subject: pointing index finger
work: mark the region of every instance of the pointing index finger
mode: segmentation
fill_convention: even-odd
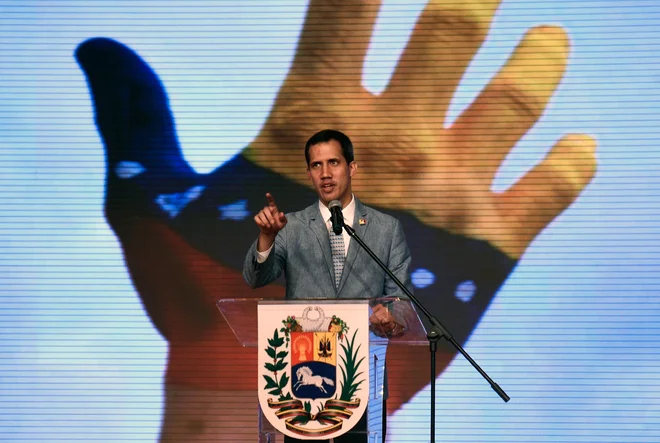
[[[271,212],[271,213],[276,214],[279,212],[277,205],[276,205],[274,197],[270,193],[266,193],[266,195],[267,205]]]

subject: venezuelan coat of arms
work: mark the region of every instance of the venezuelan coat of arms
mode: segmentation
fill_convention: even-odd
[[[369,312],[367,303],[283,303],[259,304],[258,358],[259,372],[259,400],[263,414],[277,430],[292,437],[310,439],[326,439],[340,436],[354,427],[365,412],[369,398],[369,337],[368,324]]]

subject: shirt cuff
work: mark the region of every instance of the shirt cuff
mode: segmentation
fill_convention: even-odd
[[[257,263],[264,263],[267,259],[271,252],[273,248],[274,244],[273,243],[269,249],[263,252],[261,252],[257,250],[257,258],[256,256]],[[256,245],[255,248],[256,250]]]

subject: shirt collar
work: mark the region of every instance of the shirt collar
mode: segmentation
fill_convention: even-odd
[[[345,222],[348,226],[352,226],[353,224],[356,206],[355,201],[354,195],[352,194],[350,203],[346,207],[342,209],[342,214]],[[330,210],[319,200],[318,205],[323,219],[326,223],[330,220],[331,216]]]

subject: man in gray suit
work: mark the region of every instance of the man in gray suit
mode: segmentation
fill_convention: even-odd
[[[286,279],[286,298],[291,299],[359,299],[389,296],[405,298],[405,294],[365,251],[344,231],[336,236],[331,230],[331,214],[328,204],[337,199],[341,204],[344,219],[394,274],[411,291],[410,265],[411,257],[402,227],[398,220],[364,205],[352,195],[351,180],[358,169],[350,139],[340,131],[324,130],[312,136],[306,144],[305,149],[308,176],[319,196],[319,201],[301,211],[286,215],[279,210],[272,195],[266,193],[267,205],[253,218],[260,230],[258,238],[248,251],[243,268],[244,279],[253,289],[274,282],[283,272]],[[404,330],[401,322],[383,305],[377,304],[370,319],[372,331],[380,335],[396,335]],[[335,441],[348,442],[351,437],[349,432]]]

